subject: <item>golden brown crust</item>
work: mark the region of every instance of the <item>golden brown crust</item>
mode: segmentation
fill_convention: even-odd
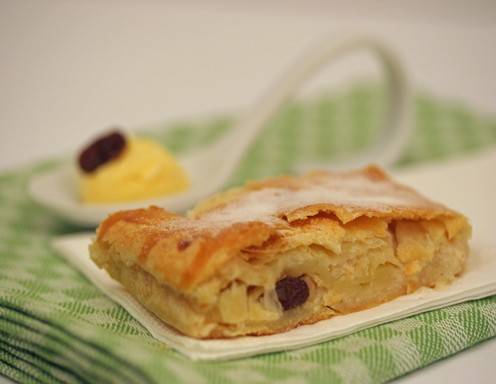
[[[126,263],[139,265],[159,281],[175,288],[189,290],[212,276],[218,269],[242,250],[257,247],[272,239],[271,246],[284,243],[284,232],[290,228],[290,224],[323,214],[335,215],[344,224],[361,216],[391,219],[450,219],[462,216],[439,204],[426,199],[410,188],[394,182],[379,168],[372,166],[361,170],[350,172],[314,172],[301,177],[281,177],[249,183],[244,187],[220,193],[200,204],[185,217],[174,214],[157,207],[115,213],[107,218],[99,227],[97,241],[101,246],[123,251],[127,258]]]
[[[243,199],[257,191],[274,189],[289,191],[282,198],[297,194],[301,191],[319,187],[331,196],[325,201],[316,202],[311,196],[307,197],[307,203],[296,207],[284,206],[275,214],[283,216],[290,222],[313,216],[321,212],[333,213],[344,223],[361,216],[374,217],[393,217],[409,219],[431,219],[442,215],[455,217],[456,213],[442,205],[426,198],[410,187],[400,184],[391,179],[383,170],[375,166],[369,166],[359,170],[343,172],[315,171],[300,177],[283,176],[265,180],[248,182],[243,188],[237,188],[220,193],[202,202],[189,213],[189,217],[200,218],[224,207],[229,207],[232,203]],[[369,201],[370,196],[378,199]],[[349,200],[344,196],[348,194]],[[335,196],[331,195],[338,192]]]
[[[285,332],[300,326],[313,324],[319,322],[319,321],[328,319],[337,315],[342,315],[368,309],[396,298],[406,293],[406,290],[401,290],[393,294],[388,295],[369,302],[365,305],[361,305],[338,313],[330,308],[325,306],[320,308],[320,310],[301,320],[278,328],[265,329],[261,331],[248,332],[245,336],[260,336],[273,335],[273,334]],[[225,334],[222,329],[214,329],[205,339],[210,339],[229,338]]]
[[[207,227],[191,228],[193,220],[166,213],[163,209],[156,207],[150,207],[146,209],[122,213],[138,213],[138,216],[129,215],[125,216],[120,212],[110,216],[99,228],[96,242],[105,248],[112,247],[113,251],[128,256],[127,264],[136,264],[155,277],[159,282],[167,284],[175,288],[187,289],[198,283],[201,277],[205,278],[213,273],[217,267],[221,265],[236,254],[242,249],[252,246],[260,245],[269,238],[273,231],[267,224],[254,222],[248,223],[236,223],[231,226],[214,231]],[[118,221],[113,222],[109,228],[105,227],[109,220],[114,221],[116,215],[120,216]]]
[[[185,334],[199,338],[219,338],[277,333],[337,315],[365,309],[393,299],[423,286],[432,287],[448,284],[463,271],[468,253],[469,224],[464,216],[422,196],[410,188],[396,183],[377,167],[369,167],[358,171],[346,172],[314,172],[301,177],[281,177],[255,182],[216,195],[201,203],[184,217],[157,207],[114,213],[98,227],[96,241],[90,246],[91,258],[122,284],[146,307],[162,320]],[[308,291],[306,299],[288,308],[277,292],[277,285],[288,277],[304,285]]]

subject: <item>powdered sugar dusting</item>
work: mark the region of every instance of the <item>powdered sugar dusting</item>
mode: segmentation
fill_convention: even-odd
[[[215,209],[201,216],[201,220],[206,222],[229,223],[259,221],[270,223],[274,223],[281,220],[277,216],[296,209],[317,204],[328,204],[337,206],[387,212],[393,207],[407,207],[423,205],[429,203],[412,190],[396,186],[388,180],[375,181],[363,176],[354,175],[353,177],[325,178],[310,179],[299,188],[265,188],[251,191],[243,195],[238,199],[220,208]]]
[[[380,212],[389,212],[394,208],[423,208],[442,207],[421,196],[413,190],[395,183],[387,178],[373,178],[361,173],[341,173],[310,175],[299,178],[284,179],[280,182],[268,183],[263,182],[252,190],[248,189],[237,198],[225,204],[217,206],[192,218],[179,216],[172,220],[168,220],[159,224],[163,230],[194,232],[199,231],[218,232],[236,223],[261,222],[276,226],[288,226],[287,222],[281,218],[294,210],[314,205],[329,205],[346,211],[361,210]]]

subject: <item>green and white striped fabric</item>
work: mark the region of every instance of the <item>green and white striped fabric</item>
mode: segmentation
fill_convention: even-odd
[[[383,382],[432,363],[496,335],[496,296],[426,313],[365,330],[338,339],[295,351],[275,353],[227,362],[193,362],[153,339],[143,327],[118,305],[112,302],[80,274],[60,258],[49,245],[52,236],[81,230],[34,203],[27,197],[26,184],[32,175],[56,165],[58,161],[49,161],[0,175],[0,373],[17,381],[29,383],[47,382],[128,383],[164,382],[171,383],[298,383]],[[270,124],[246,157],[229,184],[234,185],[246,180],[287,172],[299,161],[325,160],[363,148],[373,138],[382,107],[381,92],[374,87],[357,86],[346,92],[289,104]],[[420,94],[416,99],[416,116],[415,133],[398,166],[402,166],[449,157],[496,143],[496,119],[482,118],[459,104],[438,101]],[[192,150],[214,139],[231,127],[231,117],[217,117],[212,119],[166,125],[146,134],[159,140],[176,152]]]

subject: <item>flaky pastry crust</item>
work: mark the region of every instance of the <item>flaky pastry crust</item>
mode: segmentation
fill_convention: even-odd
[[[410,188],[395,182],[379,168],[371,166],[361,170],[349,172],[315,172],[299,177],[281,177],[249,183],[242,187],[220,193],[202,202],[185,216],[177,215],[156,207],[114,213],[102,222],[97,231],[97,238],[89,249],[93,260],[129,289],[146,307],[171,326],[193,337],[231,337],[249,334],[259,335],[278,332],[323,319],[376,305],[412,291],[421,286],[437,286],[448,283],[462,272],[468,252],[469,224],[464,216],[440,204],[429,200]],[[288,276],[304,280],[307,287],[305,302],[293,308],[282,308],[278,282]]]

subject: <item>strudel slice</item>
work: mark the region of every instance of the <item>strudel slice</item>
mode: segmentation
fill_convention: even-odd
[[[285,331],[301,325],[375,306],[411,292],[423,286],[438,287],[449,283],[464,271],[471,228],[464,216],[422,196],[412,189],[395,182],[379,168],[372,166],[358,171],[344,172],[315,172],[299,177],[281,177],[255,182],[216,195],[201,203],[184,217],[157,207],[118,212],[110,216],[98,227],[96,239],[90,247],[91,257],[97,265],[104,269],[161,320],[183,333],[196,338],[222,338],[246,335],[262,335]]]

